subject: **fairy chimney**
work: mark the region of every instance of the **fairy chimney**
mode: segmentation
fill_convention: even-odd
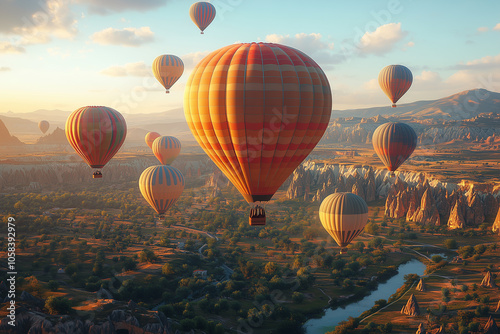
[[[491,287],[489,288],[496,287],[496,285],[492,275],[490,271],[487,271],[487,272],[483,279],[481,283],[481,286],[486,287]]]
[[[408,300],[405,306],[402,308],[401,313],[404,314],[411,316],[418,316],[420,313],[419,307],[416,299],[414,295],[412,294]]]
[[[492,316],[490,316],[488,321],[485,326],[483,333],[488,334],[499,334],[499,330]]]
[[[426,291],[426,287],[424,282],[422,278],[420,278],[420,280],[416,288],[417,291]]]

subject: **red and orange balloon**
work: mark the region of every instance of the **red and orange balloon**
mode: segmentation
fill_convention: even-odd
[[[321,138],[327,127],[330,118],[332,103],[332,95],[326,75],[315,61],[299,50],[282,45],[269,43],[242,43],[227,46],[213,52],[203,59],[192,72],[185,89],[184,104],[185,116],[192,133],[202,148],[231,181],[248,202],[269,201],[284,181],[314,148]]]
[[[102,106],[87,106],[75,110],[68,118],[66,122],[65,130],[67,138],[70,144],[86,163],[92,168],[97,169],[92,177],[97,178],[103,177],[99,169],[103,168],[106,164],[118,151],[125,140],[127,132],[127,128],[126,123],[122,115],[114,109]]]

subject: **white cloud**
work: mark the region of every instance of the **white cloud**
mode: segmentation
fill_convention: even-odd
[[[343,54],[335,53],[333,52],[335,43],[326,41],[324,37],[319,33],[299,33],[294,35],[283,35],[273,34],[265,36],[265,42],[281,44],[295,48],[305,53],[315,60],[319,64],[326,69],[328,65],[341,63],[345,58]]]
[[[48,43],[53,37],[69,39],[73,38],[78,32],[76,26],[77,21],[74,15],[70,9],[70,0],[42,0],[38,1],[26,0],[2,1],[2,9],[0,12],[0,32],[5,34],[16,35],[20,37],[20,45]]]
[[[498,23],[498,25],[497,23],[493,29],[494,30],[500,30],[500,23]]]
[[[67,58],[72,54],[66,50],[62,50],[62,49],[58,47],[53,47],[55,48],[48,48],[47,51],[51,56],[58,57],[65,59]]]
[[[139,28],[128,28],[120,29],[108,28],[98,32],[94,33],[91,37],[92,41],[99,44],[106,45],[119,45],[131,47],[136,47],[154,40],[154,34],[149,27],[143,27]]]
[[[107,76],[118,77],[132,76],[139,77],[151,76],[152,74],[151,68],[147,66],[142,60],[141,62],[129,63],[122,66],[112,66],[105,69],[100,72],[102,74]]]
[[[183,62],[185,67],[185,72],[186,70],[187,69],[194,68],[200,61],[210,53],[210,51],[201,51],[199,52],[194,52],[183,55],[181,58]]]
[[[497,69],[500,67],[500,54],[499,54],[495,56],[487,56],[464,63],[462,63],[453,67],[453,68],[458,69],[490,69],[488,70]]]
[[[481,33],[484,32],[486,32],[490,29],[487,27],[481,27],[477,28],[477,31]]]
[[[143,0],[139,1],[135,0],[108,0],[104,1],[100,0],[76,0],[76,2],[81,4],[88,5],[89,11],[96,14],[103,15],[127,11],[129,10],[143,12],[157,8],[162,6],[166,4],[169,0]]]
[[[378,27],[375,31],[371,32],[366,32],[361,38],[359,42],[358,47],[361,53],[366,54],[374,54],[381,55],[390,52],[395,45],[405,37],[408,33],[401,29],[401,23],[390,23]]]
[[[408,47],[412,47],[416,44],[412,41],[409,42],[405,45]]]
[[[11,71],[11,68],[7,67],[0,67],[0,72],[6,72]]]
[[[25,52],[25,48],[21,46],[12,44],[13,43],[8,42],[4,42],[0,41],[0,54],[5,53],[23,53]]]
[[[377,90],[381,89],[380,88],[378,81],[378,79],[372,79],[362,84],[363,89],[372,91]]]

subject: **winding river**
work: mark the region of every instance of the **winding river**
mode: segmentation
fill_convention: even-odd
[[[379,284],[376,290],[361,300],[348,305],[344,307],[340,307],[334,310],[329,308],[325,310],[325,314],[320,318],[308,320],[304,325],[306,334],[323,334],[326,332],[334,330],[337,324],[338,324],[342,321],[347,320],[349,316],[357,317],[367,310],[374,306],[375,301],[382,299],[387,299],[393,294],[404,284],[404,276],[408,274],[414,274],[423,275],[426,267],[423,263],[413,258],[412,260],[399,266],[398,270],[398,274],[394,276],[384,283]]]

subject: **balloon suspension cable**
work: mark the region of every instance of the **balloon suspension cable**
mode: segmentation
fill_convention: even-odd
[[[93,174],[93,178],[102,178],[102,174],[100,170],[96,170]]]
[[[392,105],[392,108],[396,108],[397,106],[394,102]]]

